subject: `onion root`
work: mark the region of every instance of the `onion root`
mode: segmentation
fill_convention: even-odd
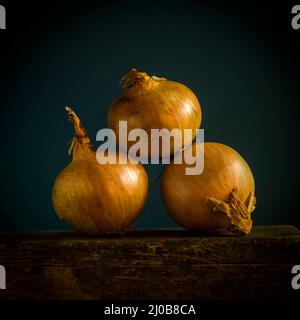
[[[253,192],[250,193],[245,203],[241,202],[238,196],[237,190],[233,189],[229,196],[229,199],[226,201],[222,201],[212,197],[207,198],[206,203],[212,207],[212,212],[225,214],[230,220],[230,224],[227,230],[231,232],[238,235],[246,235],[250,233],[252,226],[253,220],[252,222],[251,215],[252,212],[255,208],[256,199]]]

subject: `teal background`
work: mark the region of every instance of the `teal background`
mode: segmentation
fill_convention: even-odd
[[[252,170],[256,180],[257,208],[253,216],[256,224],[300,224],[299,213],[294,209],[299,173],[296,169],[298,156],[297,146],[299,112],[297,106],[299,83],[296,45],[300,34],[292,31],[290,25],[290,11],[288,6],[275,8],[271,16],[266,7],[249,6],[246,11],[242,4],[212,5],[188,1],[160,3],[122,2],[99,4],[92,2],[71,5],[64,1],[49,7],[43,4],[33,6],[35,11],[29,10],[29,4],[14,6],[7,4],[8,20],[6,33],[0,33],[0,40],[4,45],[1,50],[1,112],[0,123],[2,135],[1,146],[1,230],[24,229],[62,229],[67,228],[56,216],[51,204],[51,189],[56,176],[68,163],[67,144],[73,134],[72,126],[66,121],[65,106],[71,105],[81,118],[92,140],[99,129],[106,127],[106,115],[108,107],[121,91],[118,81],[131,67],[186,84],[196,93],[202,106],[203,116],[202,126],[205,130],[205,141],[218,141],[229,145],[234,148],[246,159]],[[159,181],[152,186],[146,207],[136,222],[136,228],[171,227],[176,226],[164,209],[160,196]],[[146,166],[152,184],[161,171],[162,166]]]

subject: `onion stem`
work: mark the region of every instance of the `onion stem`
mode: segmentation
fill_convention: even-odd
[[[73,109],[67,106],[66,110],[68,113],[68,119],[74,126],[75,133],[73,138],[71,141],[70,146],[68,150],[68,154],[73,155],[73,159],[76,158],[76,159],[82,157],[90,156],[91,154],[94,155],[93,151],[91,149],[91,145],[90,140],[86,131],[82,125],[80,120],[76,113],[73,110]]]

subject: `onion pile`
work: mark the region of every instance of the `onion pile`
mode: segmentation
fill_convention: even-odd
[[[185,175],[186,164],[176,164],[172,163],[165,168],[162,178],[161,185],[161,190],[164,203],[167,210],[176,222],[180,225],[189,230],[209,233],[230,232],[240,235],[245,235],[249,233],[252,226],[251,213],[255,207],[255,199],[254,192],[255,186],[253,176],[249,167],[243,158],[234,149],[222,144],[209,142],[204,144],[204,169],[201,175]],[[193,148],[192,152],[195,156],[196,143],[187,148]]]
[[[75,130],[75,134],[70,146],[69,153],[72,153],[73,158],[71,162],[57,177],[52,192],[52,199],[54,208],[58,216],[68,224],[76,231],[83,234],[94,235],[117,233],[121,233],[130,228],[134,220],[142,209],[146,201],[148,190],[148,178],[144,168],[141,164],[118,164],[99,164],[96,159],[96,154],[91,149],[90,140],[78,117],[72,109],[67,107],[69,115],[69,120],[74,124]],[[118,154],[117,157],[123,157],[127,155]]]
[[[119,137],[119,121],[127,121],[127,131],[135,129],[144,129],[148,135],[148,144],[138,157],[148,157],[164,158],[174,154],[173,162],[165,167],[161,182],[161,193],[166,209],[178,224],[189,230],[208,233],[230,232],[239,235],[245,235],[250,232],[252,225],[251,214],[255,207],[256,199],[254,195],[255,186],[253,175],[246,161],[233,149],[223,144],[210,142],[200,146],[192,142],[201,123],[201,107],[194,93],[183,84],[151,76],[133,69],[122,78],[121,83],[124,91],[110,107],[108,114],[108,125],[115,133],[121,151]],[[117,157],[117,164],[99,164],[95,153],[91,148],[90,140],[78,117],[72,109],[67,107],[70,121],[74,124],[75,132],[69,151],[73,157],[71,163],[57,176],[52,193],[53,206],[58,216],[78,232],[93,235],[121,233],[130,228],[134,220],[145,205],[148,192],[148,178],[143,165],[130,163],[128,154],[114,153]],[[190,128],[192,135],[180,144],[175,144],[176,136],[171,141],[169,150],[163,152],[161,143],[155,155],[151,149],[151,129],[165,129],[169,132],[176,128],[178,137],[185,137],[184,130]],[[204,169],[201,175],[186,175],[186,168],[192,165],[175,161],[177,156],[181,157],[183,152],[191,152],[195,157],[197,148],[204,149]],[[131,147],[137,141],[126,141],[127,146]],[[127,164],[123,164],[118,160],[127,157]]]
[[[191,90],[184,85],[180,83],[153,76],[152,77],[143,72],[139,72],[135,69],[133,69],[122,78],[121,83],[124,91],[110,107],[108,114],[108,126],[115,131],[118,143],[119,131],[119,121],[123,120],[127,121],[128,131],[133,129],[140,128],[145,130],[148,135],[148,152],[139,156],[146,158],[150,153],[151,142],[150,137],[151,129],[167,129],[170,131],[174,129],[179,129],[183,138],[183,129],[192,129],[192,137],[183,142],[178,147],[172,140],[169,150],[163,154],[161,144],[158,147],[158,152],[153,155],[163,158],[173,154],[192,142],[196,134],[196,130],[199,129],[201,121],[201,108],[196,96]],[[127,143],[129,148],[133,143],[129,140]]]

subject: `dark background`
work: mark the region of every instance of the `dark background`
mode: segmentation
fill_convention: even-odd
[[[0,230],[23,229],[61,229],[66,227],[56,216],[51,204],[51,189],[56,176],[71,160],[67,155],[67,144],[74,132],[67,121],[64,106],[71,105],[76,110],[93,140],[99,128],[106,127],[106,115],[108,107],[121,90],[118,83],[122,75],[134,67],[148,73],[184,83],[196,93],[202,106],[203,116],[202,126],[207,141],[218,141],[232,146],[248,161],[256,180],[257,208],[253,216],[255,224],[294,224],[300,226],[300,215],[296,205],[298,200],[299,158],[298,130],[299,116],[299,51],[300,32],[291,28],[291,9],[296,3],[231,2],[191,1],[134,1],[103,3],[99,1],[42,1],[38,3],[27,1],[20,2],[10,0],[0,2],[7,9],[7,30],[0,30],[0,65],[1,187]],[[147,205],[137,221],[136,228],[176,226],[163,208],[158,183],[152,186]],[[146,166],[152,183],[159,174],[162,166]]]

